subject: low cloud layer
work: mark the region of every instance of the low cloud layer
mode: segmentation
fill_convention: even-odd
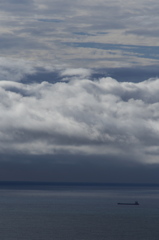
[[[32,83],[33,84],[11,81],[0,81],[0,150],[1,154],[9,153],[13,153],[33,155],[60,154],[87,155],[98,155],[114,157],[118,157],[132,161],[132,160],[150,163],[158,162],[158,153],[159,129],[158,125],[159,117],[159,97],[158,93],[159,87],[159,79],[150,79],[139,83],[125,82],[120,82],[109,77],[96,79],[78,78],[79,73],[83,74],[87,70],[81,69],[76,71],[78,76],[74,77],[75,70],[67,70],[63,71],[64,76],[73,73],[72,76],[67,77],[67,82],[60,82],[50,83],[45,81]]]

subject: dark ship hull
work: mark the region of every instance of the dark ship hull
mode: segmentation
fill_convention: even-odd
[[[118,203],[118,205],[138,205],[140,204],[136,201],[135,203]]]

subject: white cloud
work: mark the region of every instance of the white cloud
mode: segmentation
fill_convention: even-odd
[[[67,79],[68,80],[67,76],[69,76],[70,79],[71,75],[73,77],[78,77],[85,78],[90,76],[92,72],[90,69],[79,68],[75,69],[77,68],[71,68],[69,69],[65,69],[61,71],[61,76],[64,77],[64,75]]]
[[[0,80],[15,81],[20,81],[27,75],[33,75],[39,72],[39,68],[40,69],[47,72],[51,72],[57,70],[61,70],[62,66],[61,67],[50,62],[50,64],[38,61],[27,61],[23,59],[6,58],[0,57]]]
[[[51,154],[63,152],[86,154],[100,154],[132,158],[138,161],[154,162],[158,161],[156,150],[158,153],[159,129],[158,125],[159,121],[159,99],[158,95],[159,83],[159,79],[151,79],[140,83],[124,82],[121,83],[111,78],[104,78],[94,81],[79,78],[79,80],[69,81],[68,83],[60,82],[53,84],[46,82],[31,84],[25,84],[9,81],[0,81],[0,153],[16,152],[34,154]]]

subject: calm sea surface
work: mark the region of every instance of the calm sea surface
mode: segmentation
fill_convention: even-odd
[[[106,186],[62,186],[38,187],[33,189],[22,188],[0,188],[0,240],[159,240],[159,187],[120,187],[114,186],[110,187]],[[127,206],[117,205],[117,202],[133,202],[137,200],[141,204],[138,206]]]

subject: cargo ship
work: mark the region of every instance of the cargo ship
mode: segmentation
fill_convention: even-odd
[[[133,202],[135,203],[116,203],[119,205],[139,205],[138,201]]]

